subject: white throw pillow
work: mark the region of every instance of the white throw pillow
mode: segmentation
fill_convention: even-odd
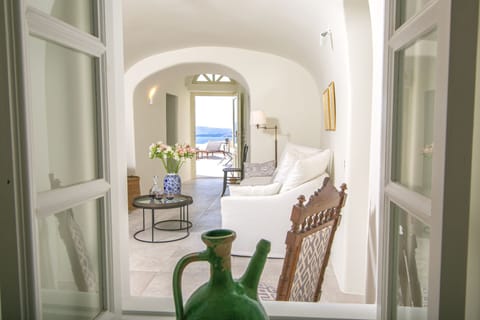
[[[278,193],[281,187],[281,183],[274,183],[266,185],[248,186],[229,186],[230,194],[232,196],[258,196],[273,195]]]
[[[292,189],[302,184],[319,176],[325,172],[330,162],[331,155],[331,151],[327,149],[321,152],[319,152],[308,157],[303,159],[297,160],[292,169],[288,174],[283,184],[280,192],[284,192]]]
[[[296,162],[296,161],[307,157],[322,151],[321,149],[300,145],[295,144],[287,142],[280,158],[276,172],[275,171],[274,182],[279,182],[283,183],[292,169]]]
[[[303,155],[293,150],[287,150],[287,151],[283,153],[275,174],[273,181],[276,182],[283,183],[286,178],[293,167],[297,160],[301,159],[302,156]]]
[[[322,149],[302,145],[294,144],[290,142],[287,142],[287,143],[284,150],[289,151],[293,151],[307,156],[312,155],[318,152],[322,151]]]

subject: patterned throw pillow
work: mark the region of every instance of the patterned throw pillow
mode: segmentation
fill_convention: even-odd
[[[249,163],[245,162],[244,165],[244,177],[246,178],[255,177],[259,177],[272,176],[274,172],[275,168],[275,163],[274,160],[262,163]]]

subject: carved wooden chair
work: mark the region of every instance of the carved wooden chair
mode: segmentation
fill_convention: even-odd
[[[291,216],[292,225],[291,230],[287,232],[286,242],[287,248],[282,271],[278,284],[276,295],[276,301],[295,301],[316,302],[320,300],[322,285],[335,233],[341,218],[341,211],[346,201],[346,184],[342,184],[340,192],[335,188],[329,178],[325,178],[323,186],[310,197],[309,201],[305,204],[306,199],[303,195],[298,197],[298,203],[293,206]]]

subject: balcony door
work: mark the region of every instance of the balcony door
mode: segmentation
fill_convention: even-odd
[[[390,0],[387,5],[385,89],[386,87],[386,110],[384,119],[383,174],[383,213],[381,217],[383,232],[380,244],[383,249],[381,286],[379,293],[381,319],[463,319],[465,305],[467,238],[469,207],[470,171],[474,86],[476,27],[479,3],[442,0],[433,1],[401,0]]]
[[[115,109],[110,107],[114,102],[114,60],[111,51],[113,44],[113,11],[115,7],[110,0],[85,0],[73,1],[51,0],[2,1],[2,12],[6,27],[1,35],[9,50],[5,50],[11,72],[7,80],[11,83],[9,95],[19,100],[9,100],[12,145],[15,150],[12,155],[14,191],[12,197],[18,200],[16,207],[16,235],[11,239],[20,239],[16,262],[20,287],[15,302],[15,291],[5,290],[2,278],[2,314],[8,319],[109,319],[119,315],[119,306],[115,304],[114,288],[120,285],[115,281],[113,237],[112,229],[115,219],[110,212],[118,210],[119,174],[115,171],[116,163],[110,162],[117,146],[114,130]]]

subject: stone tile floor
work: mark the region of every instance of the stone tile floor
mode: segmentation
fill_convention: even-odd
[[[182,193],[193,196],[194,202],[189,208],[189,216],[193,224],[189,237],[179,241],[167,243],[144,243],[133,239],[134,232],[142,228],[142,209],[137,209],[129,213],[129,228],[130,238],[129,243],[130,279],[130,291],[133,296],[158,297],[172,297],[171,279],[175,265],[180,258],[186,254],[204,250],[205,246],[199,237],[203,232],[221,227],[220,206],[220,196],[222,188],[222,179],[217,177],[203,177],[184,182],[182,186]],[[354,303],[363,303],[364,296],[344,294],[339,289],[333,268],[330,264],[326,271],[321,302]],[[188,296],[201,284],[209,280],[209,265],[205,262],[196,262],[186,267],[183,276],[183,296]],[[284,259],[268,259],[260,281],[276,287]],[[232,256],[232,271],[234,278],[239,278],[245,270],[251,257]],[[179,209],[155,210],[155,220],[176,219],[179,213]],[[169,239],[181,235],[180,233],[155,230],[155,239]],[[151,234],[150,223],[150,212],[146,215],[147,231],[144,235],[147,239]]]

